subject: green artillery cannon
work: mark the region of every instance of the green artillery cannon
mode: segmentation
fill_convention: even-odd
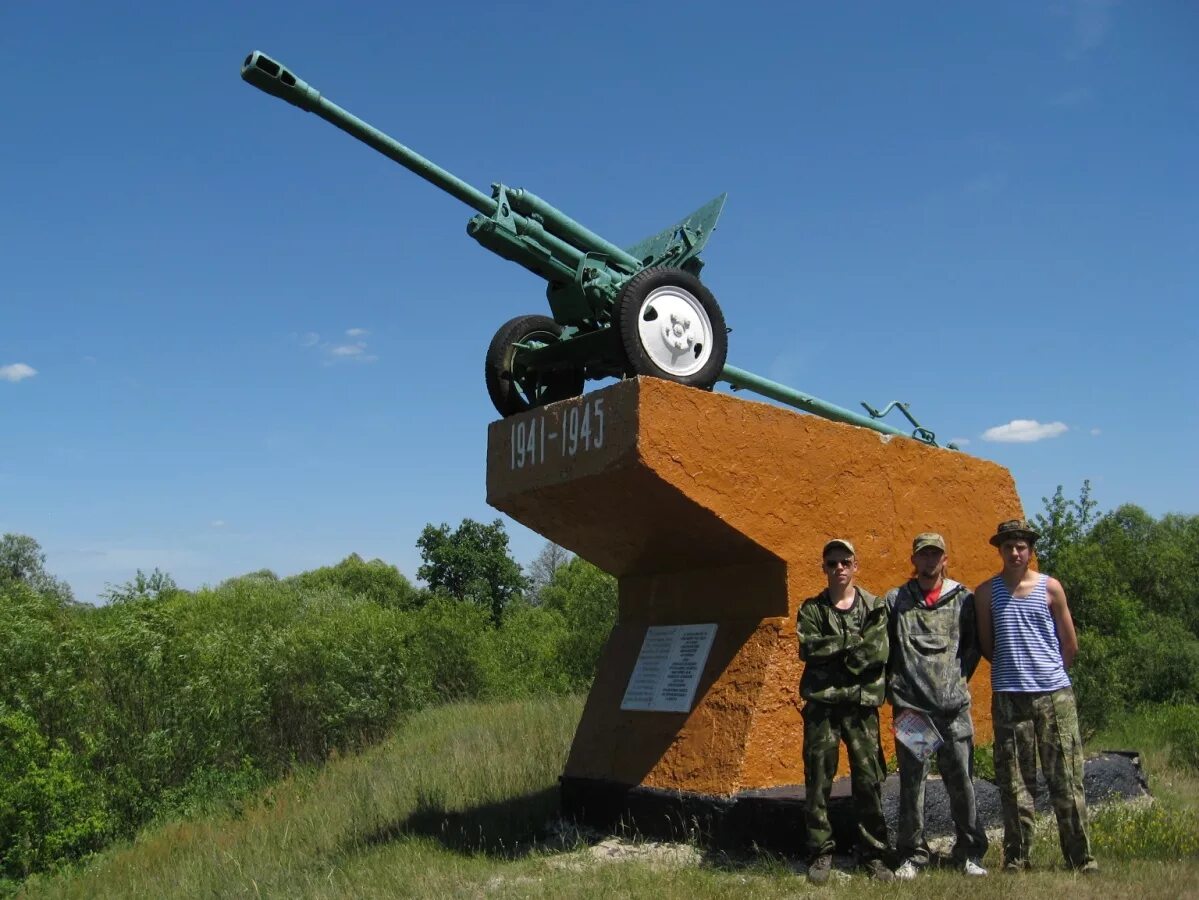
[[[881,415],[869,407],[870,419],[805,395],[726,364],[728,331],[718,302],[698,277],[703,264],[699,255],[713,231],[727,197],[723,193],[677,223],[626,249],[617,247],[529,191],[494,183],[488,196],[328,100],[278,62],[255,50],[242,62],[241,77],[251,85],[318,116],[462,201],[477,211],[467,224],[467,233],[487,249],[530,270],[547,282],[546,295],[552,315],[524,315],[511,319],[496,332],[485,355],[485,379],[490,398],[502,417],[582,393],[586,379],[647,375],[709,390],[719,380],[829,418],[935,444],[933,434],[913,421],[904,404],[897,404],[917,429],[911,435],[875,420]]]

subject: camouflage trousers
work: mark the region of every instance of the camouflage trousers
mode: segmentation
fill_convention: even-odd
[[[847,748],[850,763],[852,796],[857,823],[857,839],[859,854],[864,859],[880,857],[888,851],[888,835],[882,808],[881,791],[886,772],[879,732],[878,709],[854,704],[830,704],[808,701],[803,708],[803,753],[805,772],[805,815],[809,858],[832,853],[835,847],[828,815],[828,802],[838,763],[839,745],[843,741]]]
[[[973,737],[969,734],[954,738],[950,720],[933,716],[933,723],[946,739],[937,752],[938,768],[949,800],[950,810],[955,827],[955,840],[952,857],[959,865],[969,859],[980,859],[987,851],[988,839],[978,819],[973,780]],[[918,759],[901,741],[895,741],[900,781],[900,799],[897,835],[897,855],[900,860],[910,860],[918,867],[929,863],[929,849],[924,837],[925,786],[931,763]],[[963,714],[969,716],[968,707]]]
[[[1087,814],[1083,782],[1083,754],[1074,696],[1070,687],[1051,692],[997,692],[993,694],[992,713],[995,737],[994,757],[1004,825],[1004,864],[1027,865],[1032,844],[1038,756],[1056,816],[1061,849],[1067,863],[1075,869],[1093,861],[1087,829]]]

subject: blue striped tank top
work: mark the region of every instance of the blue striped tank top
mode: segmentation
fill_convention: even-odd
[[[992,668],[992,690],[998,692],[1041,692],[1058,690],[1072,685],[1063,663],[1054,621],[1050,611],[1047,590],[1048,577],[1041,574],[1034,589],[1025,597],[1013,598],[1001,576],[994,577],[991,582],[994,641]]]

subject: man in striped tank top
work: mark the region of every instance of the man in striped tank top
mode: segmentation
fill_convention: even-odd
[[[1099,871],[1090,847],[1083,781],[1083,754],[1075,701],[1067,671],[1079,647],[1065,592],[1058,581],[1030,569],[1032,551],[1039,534],[1024,519],[1001,522],[989,543],[998,548],[1004,569],[974,591],[981,651],[992,663],[992,713],[995,736],[994,758],[1004,824],[1004,871],[1020,871],[1030,867],[1038,757],[1058,823],[1060,845],[1066,861],[1072,868],[1088,874]]]

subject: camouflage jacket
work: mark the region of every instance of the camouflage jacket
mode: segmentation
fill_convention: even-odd
[[[973,733],[969,721],[970,696],[967,684],[979,662],[980,650],[977,637],[974,598],[971,590],[947,578],[943,583],[940,597],[932,607],[926,607],[918,581],[913,580],[886,593],[884,600],[889,616],[890,655],[887,674],[887,693],[892,705],[911,708],[930,714],[940,720],[962,718],[959,737]]]
[[[886,605],[878,598],[858,586],[854,604],[846,611],[837,610],[831,601],[827,590],[803,603],[798,614],[797,625],[800,659],[805,663],[800,683],[800,695],[805,700],[826,703],[851,703],[873,707],[880,706],[884,699],[885,668],[889,649]]]

